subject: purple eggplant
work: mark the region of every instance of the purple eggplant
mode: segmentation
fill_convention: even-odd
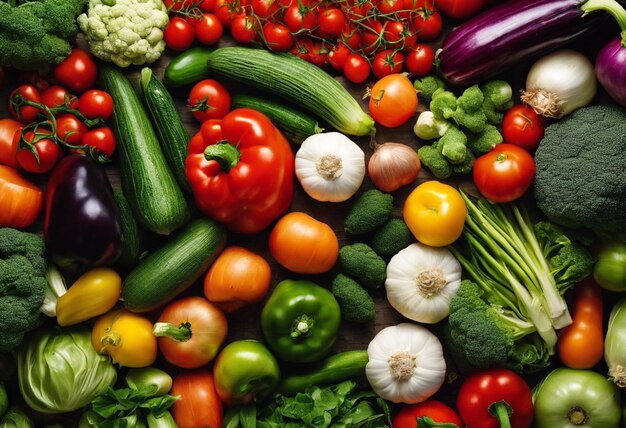
[[[61,160],[51,175],[46,189],[45,204],[44,234],[46,247],[54,262],[63,267],[87,267],[112,264],[120,255],[122,248],[122,232],[120,218],[111,187],[104,170],[86,156],[80,155],[70,155]]]
[[[438,54],[439,70],[444,77],[452,83],[460,85],[469,85],[486,80],[522,60],[542,55],[559,47],[586,33],[596,22],[593,16],[584,18],[586,4],[596,2],[597,0],[511,0],[495,6],[469,20],[450,32]]]

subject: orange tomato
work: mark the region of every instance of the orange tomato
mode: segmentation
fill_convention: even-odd
[[[339,251],[339,245],[337,237],[333,230],[325,223],[321,222],[302,212],[291,212],[280,219],[275,226],[270,235],[269,241],[270,253],[281,265],[293,272],[304,274],[317,274],[327,272],[335,265]]]
[[[14,167],[18,167],[17,158],[17,143],[20,139],[14,139],[14,135],[23,128],[23,124],[11,118],[0,119],[0,164]]]
[[[381,125],[387,127],[396,127],[400,126],[409,120],[416,112],[418,105],[418,97],[416,91],[411,82],[404,74],[390,74],[377,81],[372,88],[369,103],[370,114],[375,121]]]
[[[0,227],[24,228],[32,225],[39,215],[41,211],[43,203],[43,192],[36,186],[24,178],[17,170],[7,166],[0,165]]]
[[[214,428],[218,428],[222,426],[222,421],[223,411],[221,402],[215,388],[213,376],[210,371],[204,370],[196,370],[198,371],[186,372],[177,376],[174,380],[170,394],[174,396],[180,396],[180,399],[175,402],[171,409],[172,415],[179,428],[196,428],[201,427]]]
[[[596,365],[602,358],[604,349],[602,320],[603,313],[602,290],[591,277],[576,286],[574,290],[574,304],[572,312],[572,324],[561,330],[557,344],[558,353],[561,360],[567,367],[578,369],[589,369]]]
[[[418,241],[429,246],[438,247],[450,245],[461,235],[467,213],[467,208],[459,192],[451,186],[435,181],[428,181],[415,188],[406,200],[404,206],[404,220],[411,231]]]
[[[236,246],[226,247],[207,272],[204,283],[204,292],[207,299],[226,312],[232,312],[237,310],[249,303],[260,301],[268,291],[271,280],[271,270],[267,261],[262,257],[244,248]]]

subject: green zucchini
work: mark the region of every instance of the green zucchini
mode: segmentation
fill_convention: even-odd
[[[374,120],[364,112],[358,102],[340,83],[324,71],[294,55],[287,53],[273,53],[263,49],[239,47],[224,47],[216,50],[208,55],[207,67],[211,73],[243,83],[280,97],[315,114],[342,133],[359,136],[371,134],[374,130]]]
[[[163,80],[166,85],[172,87],[180,87],[192,84],[210,76],[206,67],[208,56],[213,50],[202,47],[195,47],[188,50],[174,58],[165,68]]]
[[[135,216],[141,226],[150,231],[162,234],[168,234],[187,223],[190,215],[186,201],[170,169],[162,152],[156,135],[145,110],[127,77],[119,68],[104,63],[99,70],[102,87],[112,96],[114,103],[114,111],[111,121],[116,138],[119,156],[122,187]]]
[[[275,126],[279,128],[291,141],[297,144],[301,144],[306,138],[312,135],[323,132],[323,128],[320,128],[318,123],[312,116],[300,110],[275,101],[270,100],[243,94],[233,95],[232,102],[232,108],[250,108],[260,112],[268,116]]]
[[[138,262],[142,252],[142,234],[138,224],[134,217],[129,204],[121,189],[115,187],[114,196],[120,217],[123,239],[122,252],[116,263],[124,267],[134,267]]]
[[[318,386],[337,383],[360,376],[365,375],[365,368],[368,362],[368,353],[364,350],[355,350],[336,354],[329,357],[311,366],[304,372],[300,371],[295,375],[284,377],[278,387],[278,392],[288,396],[293,396],[300,392],[302,392],[309,386],[314,385]]]
[[[147,67],[141,70],[141,89],[145,103],[157,133],[166,159],[180,187],[188,193],[192,192],[187,180],[185,170],[185,162],[187,155],[187,149],[190,137],[185,128],[177,111],[171,96],[163,84],[154,75],[151,69]]]
[[[124,281],[122,289],[122,297],[124,304],[129,310],[137,312],[146,312],[157,308],[168,302],[186,289],[204,274],[225,246],[226,240],[226,231],[222,225],[210,219],[204,218],[192,221],[180,231],[162,247],[145,257],[135,269],[131,271]]]

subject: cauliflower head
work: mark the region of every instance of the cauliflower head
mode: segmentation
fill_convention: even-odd
[[[91,52],[97,57],[103,60],[112,62],[121,67],[126,67],[132,64],[139,65],[156,61],[161,55],[166,45],[163,39],[163,31],[167,27],[169,20],[166,8],[161,0],[89,0],[87,13],[80,14],[77,19],[78,23],[88,42]]]

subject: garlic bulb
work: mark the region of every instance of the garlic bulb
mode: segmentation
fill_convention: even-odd
[[[365,156],[363,150],[346,136],[337,132],[330,132],[312,135],[303,142],[295,157],[295,172],[297,177],[306,193],[314,199],[321,201],[340,202],[347,200],[357,192],[365,176]]]
[[[420,243],[415,243],[402,250],[391,259],[387,267],[387,278],[385,284],[388,300],[395,309],[404,316],[412,320],[424,323],[437,323],[449,315],[449,302],[456,293],[460,285],[462,270],[460,264],[450,251],[444,248],[430,247]]]
[[[403,323],[396,326],[388,327],[380,331],[370,343],[367,350],[369,360],[366,366],[366,376],[373,390],[384,399],[397,403],[405,403],[410,404],[422,402],[438,391],[445,379],[446,366],[440,341],[437,337],[424,327],[408,323]]]

